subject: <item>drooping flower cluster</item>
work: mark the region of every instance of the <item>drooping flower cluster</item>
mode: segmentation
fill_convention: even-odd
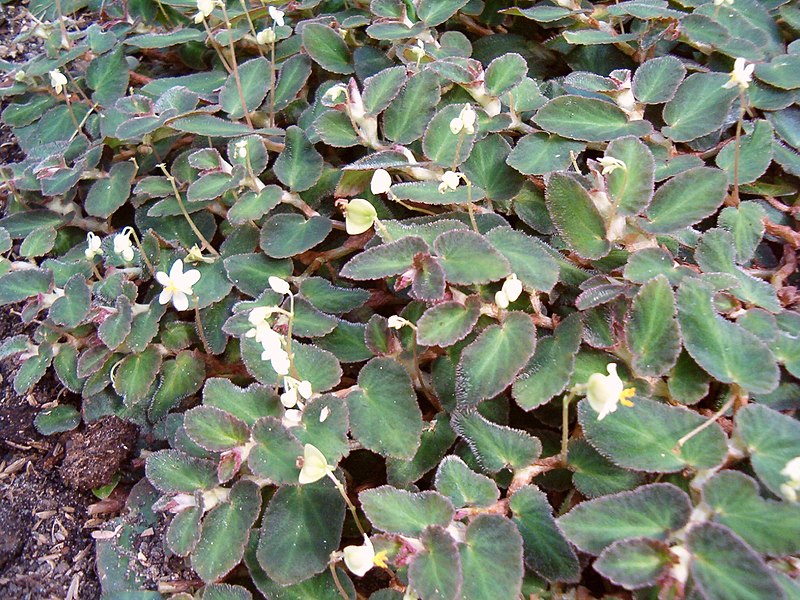
[[[438,187],[439,193],[444,193],[458,189],[461,180],[461,176],[459,173],[452,171],[446,171],[441,177],[441,182]]]
[[[285,376],[289,374],[291,362],[287,348],[288,344],[284,336],[273,329],[269,318],[274,314],[280,314],[291,318],[291,313],[277,306],[262,306],[253,308],[248,315],[248,320],[253,327],[246,332],[246,337],[253,338],[262,346],[261,360],[270,362],[272,369],[279,375]],[[268,280],[270,286],[275,292],[285,296],[291,296],[291,289],[287,281],[271,275]]]

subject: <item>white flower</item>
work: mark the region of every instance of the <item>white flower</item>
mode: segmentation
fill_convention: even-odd
[[[607,175],[614,172],[615,170],[620,169],[627,171],[627,166],[625,162],[617,158],[608,156],[605,156],[598,159],[598,163],[602,166],[602,175]]]
[[[510,302],[516,301],[522,293],[523,289],[522,283],[520,282],[515,273],[513,273],[507,277],[502,286],[502,292],[506,295]]]
[[[779,487],[784,497],[791,502],[798,502],[798,491],[800,491],[800,455],[787,462],[785,466],[779,473],[787,477],[788,481]]]
[[[189,302],[188,297],[193,295],[193,291],[192,286],[200,280],[201,274],[199,271],[193,269],[185,272],[183,270],[183,261],[179,259],[172,264],[169,274],[162,271],[156,273],[156,279],[164,288],[159,296],[159,304],[166,304],[171,300],[176,310],[181,311],[187,310],[189,306]]]
[[[371,180],[370,187],[372,194],[376,195],[388,192],[392,184],[392,180],[390,174],[384,169],[377,169],[374,173]]]
[[[50,82],[51,86],[55,89],[56,94],[61,94],[68,82],[67,78],[57,69],[56,69],[49,72]]]
[[[311,444],[305,444],[301,470],[299,476],[299,484],[306,484],[315,482],[333,472],[333,467],[327,464],[327,460],[320,450]]]
[[[291,364],[288,353],[283,350],[278,351],[273,351],[269,359],[272,369],[279,375],[287,375],[289,372]],[[267,352],[262,352],[262,360],[264,360],[264,356]]]
[[[418,39],[415,46],[412,46],[410,49],[411,54],[412,54],[418,63],[425,57],[426,53],[424,47],[424,43],[422,40]]]
[[[256,40],[258,44],[265,45],[271,44],[275,41],[276,37],[274,30],[269,28],[263,30],[256,35]]]
[[[330,102],[337,102],[339,98],[343,95],[347,96],[347,87],[342,84],[336,84],[328,89],[324,94],[322,98]]]
[[[439,192],[444,193],[450,190],[456,190],[460,184],[461,178],[459,174],[453,171],[446,171],[441,177],[441,182],[438,187]]]
[[[291,290],[289,284],[283,279],[276,276],[271,276],[268,278],[268,282],[272,290],[279,294],[284,295],[291,295]]]
[[[312,387],[310,382],[306,380],[301,381],[289,376],[284,377],[284,392],[280,396],[280,400],[284,407],[288,409],[292,408],[298,404],[300,398],[307,400],[312,396],[313,392]]]
[[[386,567],[386,550],[382,551],[377,554],[375,553],[373,544],[365,533],[363,545],[357,546],[346,546],[343,550],[343,555],[344,561],[347,567],[353,574],[362,577],[375,566]]]
[[[717,6],[726,5],[731,6],[734,4],[734,0],[714,0],[714,5]]]
[[[285,12],[278,9],[270,5],[268,9],[269,15],[275,23],[279,26],[284,26],[285,24],[284,15],[285,17]]]
[[[198,245],[194,244],[189,250],[188,254],[185,260],[188,263],[211,263],[215,262],[215,259],[211,257],[206,257],[202,255],[202,251]]]
[[[134,258],[135,255],[131,236],[135,233],[131,227],[127,227],[113,237],[113,247],[114,253],[119,255],[127,262],[131,262]]]
[[[495,292],[494,299],[495,303],[499,308],[504,309],[508,308],[509,304],[509,299],[502,290]]]
[[[755,66],[753,63],[748,64],[746,60],[740,57],[741,58],[736,58],[733,71],[730,74],[730,80],[723,85],[724,88],[730,88],[738,85],[740,89],[745,89],[749,87],[749,84],[752,80],[752,76]]]
[[[267,320],[270,315],[280,310],[278,307],[256,307],[249,312],[248,320],[254,327],[247,331],[245,335],[249,338],[255,338],[255,342],[262,344],[262,360],[272,360],[274,356],[278,356],[277,364],[282,365],[285,361],[282,355],[286,353],[283,349],[283,336],[273,330],[268,320]]]
[[[476,113],[470,104],[466,104],[462,110],[460,114],[460,118],[463,124],[466,133],[471,134],[475,133],[474,125],[475,125],[477,117]]]
[[[406,326],[414,326],[407,320],[397,315],[393,315],[388,318],[388,327],[399,330]]]
[[[248,144],[247,140],[241,140],[236,142],[234,146],[234,150],[233,155],[234,158],[241,158],[243,159],[247,157],[248,150],[247,149]]]
[[[377,216],[375,208],[366,200],[359,198],[354,198],[344,206],[346,231],[350,235],[357,235],[368,231],[373,225]]]
[[[523,289],[522,284],[513,272],[504,282],[500,291],[496,292],[495,297],[495,304],[499,307],[503,309],[507,308],[511,302],[516,301],[522,293]]]
[[[95,256],[104,254],[101,245],[102,241],[100,237],[96,235],[92,232],[87,232],[87,247],[85,251],[85,255],[87,259],[92,260]]]
[[[592,407],[598,414],[598,421],[603,419],[609,414],[616,411],[621,400],[624,404],[631,405],[627,399],[636,393],[633,388],[625,389],[622,381],[617,374],[617,365],[610,362],[607,366],[608,376],[596,372],[590,376],[585,387],[586,397]]]
[[[194,22],[198,24],[211,15],[217,3],[216,0],[196,0],[196,4],[198,11],[194,17]]]
[[[466,104],[459,114],[459,116],[451,120],[449,126],[452,134],[456,135],[463,131],[468,134],[474,134],[475,130],[474,126],[476,121],[477,116],[471,105]]]
[[[793,483],[800,484],[800,456],[794,458],[787,462],[785,466],[780,472],[780,474],[784,475]]]

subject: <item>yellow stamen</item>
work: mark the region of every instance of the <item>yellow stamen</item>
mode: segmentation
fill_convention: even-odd
[[[376,553],[373,559],[373,563],[377,566],[381,568],[387,568],[388,566],[386,561],[387,559],[387,550],[383,550],[377,553]]]
[[[622,405],[628,407],[633,407],[634,403],[627,399],[634,396],[636,392],[635,388],[628,388],[623,390],[620,394],[619,400]]]

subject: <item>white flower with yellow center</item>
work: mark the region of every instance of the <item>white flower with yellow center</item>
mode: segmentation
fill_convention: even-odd
[[[281,26],[285,26],[285,12],[278,9],[273,6],[269,6],[268,11],[269,15],[276,25]]]
[[[741,91],[748,88],[751,81],[755,66],[753,63],[748,64],[746,60],[740,57],[735,59],[733,71],[730,74],[730,80],[723,85],[724,88],[731,88],[738,85]]]
[[[49,71],[50,84],[53,88],[57,94],[61,94],[68,82],[66,76],[57,69]]]
[[[355,575],[362,577],[375,566],[386,568],[386,550],[382,551],[376,554],[372,542],[365,533],[364,535],[364,543],[359,546],[346,546],[343,550],[342,554],[347,568]]]
[[[326,458],[318,448],[311,444],[305,444],[301,469],[299,475],[299,484],[306,484],[313,483],[327,476],[332,477],[334,467],[328,464]]]
[[[627,166],[625,162],[617,158],[608,156],[605,156],[598,159],[598,163],[602,166],[602,175],[607,175],[612,173],[616,170],[619,169],[627,171]]]
[[[102,241],[100,237],[96,235],[92,232],[87,232],[87,247],[85,250],[85,255],[88,260],[92,260],[95,256],[104,254],[101,247]]]
[[[125,262],[131,262],[134,258],[135,254],[133,244],[130,237],[135,234],[131,227],[127,227],[113,237],[113,249],[115,254],[120,255]]]
[[[350,235],[357,235],[368,231],[373,225],[378,214],[372,204],[365,200],[360,198],[355,198],[344,205],[346,232]]]
[[[785,466],[779,473],[787,477],[788,481],[780,485],[781,492],[787,500],[794,503],[798,501],[798,492],[800,492],[800,455],[787,462]]]
[[[371,180],[370,187],[372,194],[377,195],[388,192],[392,184],[391,175],[384,169],[377,169],[374,173]]]
[[[193,296],[193,285],[197,283],[200,279],[201,275],[199,271],[193,269],[185,272],[183,270],[183,261],[178,258],[173,264],[168,274],[162,271],[157,272],[155,276],[157,280],[164,288],[159,296],[159,304],[167,304],[171,300],[175,309],[179,311],[187,310],[189,306],[189,296]]]
[[[522,283],[513,272],[504,282],[501,289],[495,295],[495,304],[499,307],[503,309],[507,308],[511,302],[516,301],[522,293],[523,289]]]
[[[439,193],[445,193],[449,190],[456,190],[459,186],[461,179],[460,174],[453,171],[446,171],[441,177],[441,182],[438,187]]]
[[[633,406],[628,399],[636,393],[634,388],[624,388],[624,384],[617,374],[617,365],[610,362],[607,366],[608,376],[600,373],[595,373],[590,376],[585,386],[586,397],[590,405],[598,414],[598,421],[603,419],[609,414],[616,411],[620,402],[626,406]]]

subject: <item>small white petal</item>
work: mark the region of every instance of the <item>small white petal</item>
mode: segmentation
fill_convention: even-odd
[[[180,291],[176,291],[173,295],[173,305],[177,311],[184,311],[188,309],[189,303],[188,296],[184,293]]]
[[[370,188],[372,193],[376,195],[388,192],[392,184],[392,180],[390,175],[385,169],[379,169],[374,172],[371,181]]]
[[[268,282],[273,291],[280,294],[285,295],[291,294],[291,289],[288,283],[283,279],[275,276],[271,276],[268,278]]]
[[[344,548],[343,553],[344,561],[348,569],[357,576],[362,577],[374,566],[375,552],[372,544],[368,537],[364,535],[365,543],[360,546],[348,546]]]
[[[304,448],[303,463],[299,476],[299,483],[304,484],[313,483],[324,477],[331,470],[325,457],[320,450],[311,444],[305,444]]]

